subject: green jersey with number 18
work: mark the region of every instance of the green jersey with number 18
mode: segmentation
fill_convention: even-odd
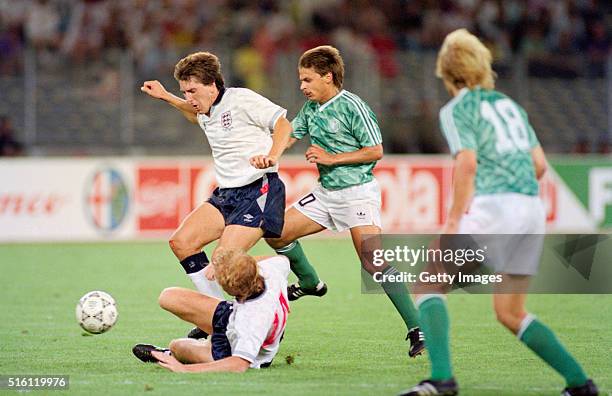
[[[530,150],[540,145],[524,109],[506,95],[494,90],[488,90],[478,87],[471,90],[465,88],[440,110],[440,125],[454,157],[461,150],[468,149],[476,152],[478,164],[475,183],[475,195],[483,195],[503,193],[519,193],[534,196],[538,194],[538,184]]]
[[[293,129],[292,137],[300,139],[309,133],[312,143],[321,147],[326,151],[333,154],[357,151],[365,147],[375,146],[382,143],[381,133],[375,115],[366,103],[356,95],[345,90],[343,90],[322,105],[313,101],[307,101],[292,122]],[[319,181],[324,188],[331,190],[336,190],[366,183],[373,180],[372,170],[377,162],[330,166],[317,164],[320,176]]]

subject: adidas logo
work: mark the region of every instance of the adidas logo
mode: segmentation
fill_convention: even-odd
[[[365,215],[365,212],[361,211],[359,211],[356,213],[358,217],[362,218],[365,217],[366,213]]]

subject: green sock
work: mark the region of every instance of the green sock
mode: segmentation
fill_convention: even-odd
[[[409,330],[416,327],[419,327],[418,314],[408,291],[403,283],[393,282],[382,282],[381,285],[387,295],[404,321],[408,329]],[[387,275],[400,274],[396,268],[389,266],[383,272],[382,270],[383,275]]]
[[[284,247],[275,250],[279,254],[284,255],[289,259],[292,272],[297,276],[300,287],[307,289],[312,289],[316,287],[320,281],[320,280],[314,267],[309,262],[301,247],[299,241],[295,241]]]
[[[565,378],[568,387],[572,387],[581,386],[585,384],[588,378],[581,367],[571,354],[569,353],[550,329],[532,316],[528,315],[524,320],[518,335],[519,339],[523,342],[536,354],[561,375]]]
[[[433,295],[420,303],[419,308],[421,329],[424,333],[426,346],[431,364],[431,379],[436,380],[447,380],[452,378],[452,372],[450,356],[449,327],[449,318],[445,302],[441,296]]]

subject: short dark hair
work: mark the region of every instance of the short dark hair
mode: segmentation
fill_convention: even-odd
[[[304,68],[313,68],[317,74],[323,76],[328,73],[332,74],[334,84],[338,89],[342,89],[344,74],[344,62],[338,50],[334,47],[328,45],[324,45],[310,49],[303,53],[299,60],[299,67]]]
[[[224,87],[224,80],[221,71],[221,65],[217,56],[208,52],[195,52],[183,58],[175,65],[174,74],[174,78],[178,81],[186,81],[193,78],[205,85],[209,85],[214,82],[219,90]]]

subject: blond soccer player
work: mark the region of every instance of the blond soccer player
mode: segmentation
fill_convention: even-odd
[[[541,249],[533,249],[534,239],[528,235],[545,234],[545,212],[538,194],[538,181],[547,170],[545,156],[523,108],[507,96],[495,89],[491,53],[477,38],[463,28],[447,35],[438,55],[436,73],[442,80],[452,99],[440,110],[440,125],[455,161],[452,205],[442,234],[508,234],[523,235],[514,249],[509,249],[501,260],[496,260],[493,270],[504,277],[519,292],[494,294],[493,303],[497,319],[540,358],[564,378],[566,386],[561,395],[572,396],[590,396],[598,394],[597,388],[574,358],[565,348],[550,329],[525,309],[526,294],[518,290],[526,290],[530,276],[537,272]],[[401,394],[413,396],[458,394],[458,387],[452,373],[449,342],[449,319],[444,296],[437,290],[419,290],[416,296],[421,328],[425,335],[431,366],[431,377]],[[527,250],[538,252],[526,258],[521,254]]]
[[[277,353],[283,336],[289,312],[287,296],[287,277],[289,273],[289,262],[285,256],[261,257],[254,258],[237,249],[220,249],[213,262],[217,281],[229,295],[235,298],[230,301],[222,300],[187,289],[175,287],[165,289],[158,298],[161,307],[210,334],[210,339],[204,341],[188,338],[176,339],[170,342],[169,348],[162,348],[147,344],[139,344],[133,347],[133,354],[142,361],[156,363],[174,372],[243,372],[250,368],[264,368],[269,366]]]

